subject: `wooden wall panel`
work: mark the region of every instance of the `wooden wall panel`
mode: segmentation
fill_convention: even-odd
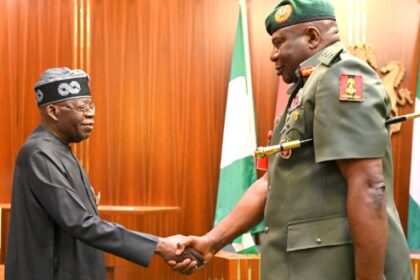
[[[20,147],[26,138],[39,121],[38,113],[34,96],[33,86],[43,71],[47,68],[59,65],[71,65],[72,57],[72,21],[73,17],[72,0],[55,1],[35,0],[24,0],[20,1],[6,0],[0,0],[0,8],[2,15],[0,19],[0,65],[2,66],[0,78],[0,84],[3,88],[0,92],[1,107],[0,112],[2,137],[0,137],[0,202],[10,202],[12,172],[15,158]]]
[[[420,9],[419,1],[413,0],[403,0],[396,10],[395,6],[395,2],[390,0],[384,1],[367,1],[368,16],[367,35],[366,33],[367,42],[373,45],[376,51],[379,65],[384,66],[392,60],[400,61],[404,66],[406,70],[406,75],[400,87],[409,89],[414,100],[416,91],[417,75],[420,51],[419,31],[420,23],[419,19]],[[392,136],[393,150],[394,174],[394,188],[395,202],[399,212],[403,227],[406,229],[408,208],[408,198],[410,174],[411,157],[412,125],[412,121],[403,124],[400,132]],[[414,111],[413,105],[407,105],[399,109],[399,114],[406,114]]]
[[[227,83],[235,22],[229,23],[222,16],[236,13],[236,3],[228,4],[222,1],[92,1],[92,87],[98,110],[95,131],[91,139],[91,145],[100,149],[98,154],[94,148],[90,153],[90,174],[96,188],[102,191],[104,203],[115,204],[168,205],[180,205],[187,214],[180,228],[183,232],[202,233],[211,226],[216,192]]]
[[[277,95],[278,78],[274,69],[274,65],[269,59],[272,49],[271,38],[265,30],[264,19],[276,5],[279,1],[260,1],[254,0],[248,2],[249,31],[251,60],[251,68],[255,105],[257,133],[257,143],[263,146],[267,144],[267,133],[273,127],[274,119],[274,113]]]

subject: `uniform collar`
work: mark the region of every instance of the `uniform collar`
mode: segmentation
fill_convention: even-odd
[[[316,66],[321,63],[327,66],[330,66],[336,59],[341,52],[345,49],[343,44],[339,41],[323,49],[311,57],[301,63],[296,71],[296,75],[299,77],[303,76],[303,77],[307,76],[306,77],[310,75],[310,68]],[[305,74],[305,72],[309,72],[309,75]]]

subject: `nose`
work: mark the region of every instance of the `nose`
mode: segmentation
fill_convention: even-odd
[[[95,113],[95,108],[93,108],[89,107],[85,109],[84,114],[85,117],[92,117],[92,118],[94,117],[96,112]]]
[[[277,47],[273,46],[272,51],[270,55],[270,59],[273,63],[274,62],[278,59],[279,51]]]

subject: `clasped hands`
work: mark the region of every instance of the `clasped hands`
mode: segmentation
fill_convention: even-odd
[[[155,252],[155,253],[162,257],[173,270],[179,272],[179,273],[188,275],[194,272],[203,266],[212,258],[215,253],[212,249],[211,243],[208,237],[204,236],[199,237],[197,236],[192,236],[174,235],[166,238],[160,237]]]

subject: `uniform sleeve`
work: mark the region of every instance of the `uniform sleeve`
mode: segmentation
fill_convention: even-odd
[[[373,70],[367,65],[353,59],[348,59],[338,62],[328,69],[318,82],[315,100],[315,107],[313,129],[315,156],[316,162],[320,162],[332,160],[358,158],[379,158],[384,156],[389,135],[388,131],[385,125],[386,118],[389,113],[389,99],[379,78]],[[363,90],[363,102],[347,101],[339,101],[340,89],[340,74],[349,75],[356,75],[362,77],[361,81]]]
[[[38,201],[53,220],[69,234],[87,244],[94,247],[116,255],[146,267],[151,260],[157,243],[157,237],[128,230],[120,225],[102,220],[96,215],[89,213],[79,196],[70,185],[64,174],[61,172],[50,156],[41,151],[34,154],[29,158],[28,174],[31,179],[31,190]]]

